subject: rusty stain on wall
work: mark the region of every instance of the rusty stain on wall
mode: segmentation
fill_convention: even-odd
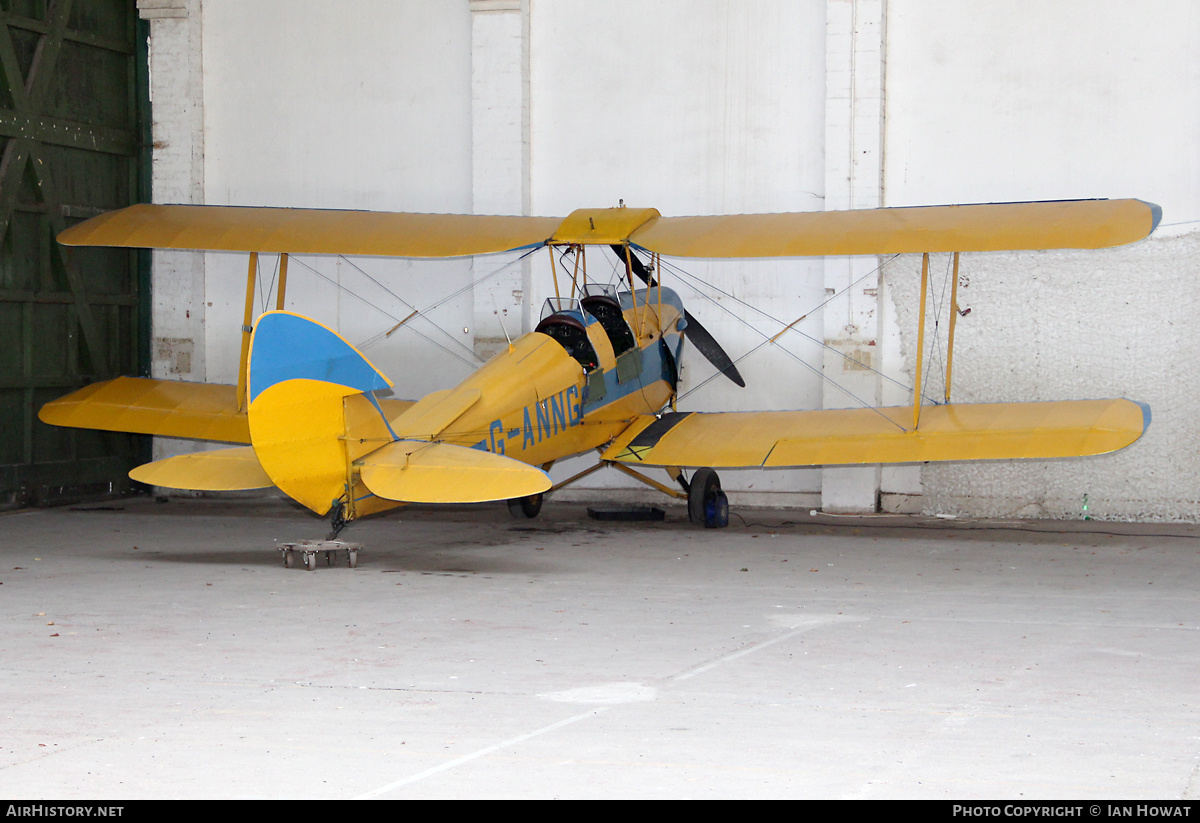
[[[190,338],[159,337],[154,339],[154,351],[153,356],[156,366],[165,366],[165,372],[172,374],[190,374],[192,370],[192,359],[194,351],[194,341]]]
[[[872,352],[862,348],[858,348],[844,352],[846,357],[843,361],[843,369],[846,371],[868,371],[873,368],[872,361]]]

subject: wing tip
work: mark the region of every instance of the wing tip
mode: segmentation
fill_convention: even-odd
[[[1151,220],[1151,226],[1147,233],[1147,236],[1153,233],[1159,226],[1162,218],[1162,208],[1157,204],[1146,201],[1138,201],[1145,205],[1150,210]]]
[[[1138,406],[1139,406],[1142,412],[1142,434],[1144,434],[1148,429],[1152,420],[1152,416],[1151,407],[1145,402],[1134,400],[1128,400]]]

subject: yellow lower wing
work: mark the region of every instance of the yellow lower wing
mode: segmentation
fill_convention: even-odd
[[[274,485],[260,464],[252,447],[243,446],[176,456],[142,465],[130,472],[130,478],[149,485],[170,488],[209,491],[227,491],[269,488]]]
[[[1149,408],[1132,400],[1112,400],[944,405],[922,408],[918,428],[912,429],[912,407],[776,412],[685,413],[641,417],[602,454],[604,460],[660,466],[780,467],[1026,458],[1054,458],[1100,454],[1124,448],[1139,438],[1150,422]]]
[[[44,405],[39,412],[39,418],[47,424],[66,427],[96,429],[219,442],[250,444],[247,413],[237,409],[236,386],[141,378],[121,377],[90,385]],[[415,402],[382,397],[377,403],[389,420],[395,420]]]
[[[250,442],[246,413],[238,411],[236,388],[231,385],[207,384],[142,378],[121,377],[90,385],[43,406],[39,412],[41,421],[52,425],[246,444]]]
[[[377,496],[392,500],[421,503],[474,503],[522,497],[547,491],[552,484],[549,475],[540,469],[511,458],[477,449],[441,443],[401,440],[388,444],[356,462],[360,469],[362,482]]]

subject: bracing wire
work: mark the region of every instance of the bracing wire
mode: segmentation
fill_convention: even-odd
[[[255,278],[258,294],[259,302],[262,307],[263,312],[269,311],[270,301],[275,289],[276,280],[278,276],[279,268],[279,256],[277,255],[270,282],[267,286],[265,295],[263,291],[263,278],[257,276],[261,271],[261,254],[258,259],[259,265],[256,269],[255,274]]]
[[[343,284],[339,283],[300,259],[292,258],[292,260],[341,291],[378,311],[385,316],[399,323],[401,319],[369,300],[358,294]],[[472,368],[477,367],[479,358],[471,352],[476,362],[468,360],[455,351],[417,329],[409,327],[413,333]],[[364,349],[371,343],[381,338],[385,335],[380,335],[357,348]],[[445,331],[433,324],[440,331]]]
[[[413,311],[407,318],[401,319],[339,282],[332,279],[301,259],[291,258],[303,267],[340,290],[378,311],[398,324],[404,323],[413,333],[462,362],[474,368],[484,361],[472,349],[466,346],[451,333],[439,326],[427,314],[519,263],[537,249],[533,248],[479,278],[474,280],[422,309],[418,309],[352,261],[344,256],[339,256],[353,268],[397,301]],[[473,360],[467,360],[458,353],[406,323],[411,318],[423,319],[460,348],[468,353]],[[374,335],[362,342],[357,348],[364,350],[384,339],[389,335],[391,330]]]
[[[505,271],[528,257],[541,248],[541,245],[530,249],[501,267],[492,271],[469,283],[423,309],[420,313],[426,313],[436,309],[466,292],[472,290],[483,283]]]
[[[733,361],[737,365],[764,347],[773,343],[786,355],[824,380],[865,408],[873,409],[898,428],[903,429],[874,406],[853,394],[819,369],[778,342],[779,334],[772,338],[697,286],[701,286],[719,294],[750,311],[819,346],[849,360],[849,355],[783,321],[669,261],[660,259],[659,266],[690,284],[695,293],[737,320],[762,338],[761,342]],[[414,317],[423,319],[471,356],[471,361],[413,327],[407,327],[423,339],[473,368],[483,361],[475,352],[428,317],[428,313],[484,283],[525,259],[538,250],[540,246],[530,249],[502,266],[467,284],[422,309],[418,309],[352,261],[342,256],[349,265],[413,313],[402,319],[321,272],[301,259],[291,257],[300,265],[339,290],[369,306],[399,324],[405,324]],[[885,267],[900,255],[893,255],[842,289],[816,305],[801,317],[807,317],[845,294],[865,280],[882,272]],[[936,332],[945,300],[945,279],[943,281],[940,299],[934,299],[935,327],[934,344],[940,356],[940,342]],[[273,291],[279,265],[278,261],[264,297],[260,278],[259,294],[264,306]],[[879,377],[907,391],[912,388],[868,365],[867,369]],[[677,398],[682,400],[721,375],[716,372]],[[389,335],[391,330],[366,339],[358,348],[366,349]],[[566,273],[565,257],[574,250],[564,249],[557,262]],[[613,263],[610,280],[619,268]],[[936,404],[936,400],[926,397],[929,402]]]
[[[889,418],[874,405],[863,400],[828,376],[821,370],[783,346],[779,346],[780,351],[849,397],[864,408],[870,409],[901,430],[905,430],[902,426]],[[735,314],[727,308],[697,289],[697,293],[741,322],[761,337],[764,341],[734,361],[735,365],[766,345],[773,343],[778,345],[777,341]],[[785,324],[763,311],[675,266],[667,264],[677,276],[689,278],[726,295],[736,302],[781,325]],[[832,296],[805,315],[809,314],[852,288],[864,279],[878,272],[881,267],[876,267],[875,271],[867,273],[841,291]],[[678,398],[683,399],[718,376],[714,374]],[[837,350],[796,329],[802,336],[833,351]]]
[[[664,260],[660,264],[682,279],[691,281],[696,293],[739,321],[763,338],[762,342],[735,360],[735,364],[740,363],[755,352],[774,341],[782,352],[832,385],[865,408],[877,409],[874,405],[856,396],[813,365],[789,350],[701,290],[694,286],[698,283],[725,296],[755,313],[781,326],[785,326],[785,331],[792,331],[804,338],[849,360],[849,356],[797,328],[794,324],[789,326],[762,309],[746,302],[687,271]],[[844,288],[810,309],[804,316],[809,315],[841,296],[865,280],[881,272],[886,265],[894,260],[898,255],[894,255]],[[871,367],[866,367],[874,374],[907,391],[912,388]],[[679,399],[683,399],[721,375],[717,372],[681,395]],[[894,425],[901,427],[881,412],[877,412]]]
[[[484,362],[475,354],[474,350],[464,344],[453,334],[439,326],[415,306],[405,300],[343,254],[338,257],[374,284],[407,308],[416,313],[416,317],[423,319],[457,346],[465,351],[478,363]],[[362,344],[359,348],[367,348],[387,336],[385,333],[370,338]]]
[[[693,286],[697,283],[718,292],[744,307],[781,326],[787,326],[787,324],[763,310],[737,297],[666,261],[662,261],[662,266],[671,270],[676,276],[693,281]],[[736,362],[740,362],[763,345],[771,342],[771,338],[761,331],[697,288],[696,293],[754,331],[760,336],[765,338],[764,342],[739,358]],[[863,280],[877,273],[881,267],[877,267],[873,272],[868,272],[844,289],[831,296],[805,313],[805,317],[820,309],[858,284]],[[807,340],[832,351],[849,360],[849,356],[804,332],[792,325],[788,330],[796,333]],[[717,376],[714,375],[688,392],[690,393]],[[882,377],[902,386],[894,379],[876,372]],[[788,351],[781,347],[781,351]]]
[[[940,324],[945,306],[948,279],[950,274],[950,262],[948,259],[945,273],[941,281],[941,289],[940,294],[935,294],[933,302],[933,339],[931,343],[929,361],[926,365],[926,372],[922,379],[922,386],[929,386],[929,379],[936,359],[940,367],[944,365],[945,354],[942,349],[940,333]],[[940,401],[934,400],[930,401],[936,404]]]
[[[930,345],[930,355],[922,381],[922,386],[929,386],[929,379],[933,369],[935,356],[938,362],[940,373],[944,375],[944,369],[946,354],[943,350],[941,337],[939,333],[942,316],[949,303],[947,291],[952,275],[952,257],[947,259],[946,268],[941,284],[940,294],[930,292],[933,299],[933,339]],[[936,405],[943,404],[943,400],[926,398]],[[954,312],[954,307],[949,304],[949,310]]]
[[[765,311],[737,297],[663,259],[660,264],[682,278],[691,280],[715,291],[776,324],[787,326],[784,322]],[[900,255],[893,255],[878,266],[812,308],[803,317],[810,315],[845,294],[863,281],[881,272]],[[792,325],[784,330],[793,332],[825,349],[831,351],[846,360],[851,360],[850,356]],[[761,336],[766,337],[761,331],[697,288],[696,293],[729,314]],[[907,392],[911,392],[913,388],[872,367],[865,367],[872,373]],[[737,359],[734,363],[739,363],[772,339],[768,339]],[[714,374],[684,394],[690,394],[718,376]],[[848,394],[848,392],[826,375],[821,374],[822,378]],[[810,370],[820,373],[816,368],[801,360]],[[867,407],[871,406],[858,398],[853,398]],[[782,351],[797,359],[795,355],[780,347]],[[926,397],[932,403],[937,403],[934,399]]]

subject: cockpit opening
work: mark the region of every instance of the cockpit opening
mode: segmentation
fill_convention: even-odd
[[[615,355],[619,357],[620,355],[636,346],[636,341],[616,298],[606,294],[589,294],[582,299],[581,303],[583,310],[595,317],[604,330],[612,346]]]
[[[563,347],[572,358],[579,362],[587,373],[598,367],[598,357],[588,337],[584,324],[571,313],[562,312],[549,315],[540,321],[535,331],[552,337]]]

